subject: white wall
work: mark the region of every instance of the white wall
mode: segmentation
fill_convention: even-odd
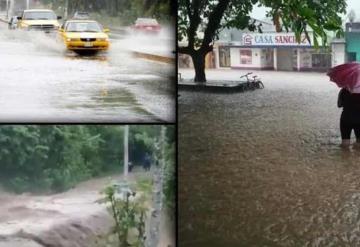
[[[261,49],[259,48],[243,48],[232,47],[230,50],[231,67],[237,68],[235,67],[248,68],[260,68],[261,66]],[[240,50],[247,50],[250,49],[252,50],[252,64],[241,64],[240,61]]]
[[[333,43],[332,46],[332,67],[342,64],[346,62],[345,55],[346,57],[345,48],[345,44],[343,43]]]

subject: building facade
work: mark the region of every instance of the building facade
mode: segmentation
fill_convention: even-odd
[[[307,37],[303,33],[300,44],[296,40],[295,34],[291,32],[275,32],[275,28],[273,24],[269,22],[256,20],[262,27],[262,33],[256,32],[249,32],[249,30],[226,29],[221,32],[219,36],[219,40],[215,43],[213,51],[207,55],[206,68],[239,69],[266,70],[297,71],[326,71],[333,65],[331,47],[317,49],[313,46],[313,42],[308,41]],[[185,55],[179,55],[179,67],[192,67],[191,59]],[[311,30],[308,37],[312,41],[313,37]],[[337,50],[341,49],[340,45],[335,45]]]
[[[242,40],[239,42],[218,42],[215,56],[218,60],[216,68],[247,69],[275,70],[290,71],[321,71],[326,70],[331,67],[331,54],[329,50],[324,48],[316,49],[308,40],[304,33],[301,37],[301,42],[298,44],[294,33],[262,32],[264,33],[242,33]],[[309,32],[310,40],[312,39],[312,34]]]

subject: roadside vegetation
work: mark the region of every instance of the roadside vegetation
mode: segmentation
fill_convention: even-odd
[[[149,220],[150,214],[156,213],[153,202],[158,199],[152,192],[157,189],[152,179],[146,178],[137,180],[135,184],[129,184],[130,190],[124,194],[116,184],[106,187],[103,192],[104,198],[99,202],[108,203],[108,209],[114,220],[115,224],[113,232],[116,236],[117,242],[111,238],[110,242],[113,246],[144,247],[146,241],[151,241],[147,238],[151,232],[146,233],[145,225],[147,221],[150,225],[148,226],[149,230],[157,225],[151,225]],[[165,137],[164,150],[160,146],[161,141],[155,137],[146,136],[142,136],[140,140],[145,140],[145,143],[153,148],[153,152],[157,158],[157,169],[163,170],[163,185],[164,203],[162,209],[168,216],[171,220],[173,225],[168,227],[174,228],[175,204],[175,145],[175,135],[174,128],[170,126]],[[166,163],[162,164],[163,160]]]
[[[164,23],[170,22],[171,10],[174,1],[166,0],[131,0],[133,1],[125,0],[67,0],[41,0],[40,2],[46,6],[51,8],[61,15],[63,15],[67,3],[68,5],[68,13],[70,17],[77,11],[85,11],[91,13],[91,16],[107,25],[128,25],[133,24],[137,17],[142,17],[155,18]]]
[[[115,224],[113,232],[117,237],[116,246],[128,246],[141,247],[145,246],[146,235],[145,226],[147,219],[147,214],[150,207],[149,202],[151,199],[151,191],[152,185],[151,180],[143,181],[137,185],[134,193],[126,193],[122,199],[117,196],[117,188],[115,185],[109,186],[103,191],[104,197],[103,202],[109,204],[109,209],[110,213],[113,217]]]
[[[27,192],[38,192],[43,193],[64,191],[87,179],[115,172],[121,172],[123,167],[123,126],[99,126],[101,125],[83,126],[76,125],[70,126],[55,125],[49,126],[39,126],[31,125],[27,126],[0,126],[0,184],[7,189],[18,193]],[[148,140],[159,136],[161,126],[135,126],[131,125],[129,136],[129,160],[136,166],[142,165],[146,153],[153,154],[153,149]],[[175,174],[167,174],[171,177]]]

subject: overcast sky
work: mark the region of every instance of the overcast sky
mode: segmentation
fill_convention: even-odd
[[[358,0],[347,0],[347,11],[354,9],[354,10],[356,14],[356,19],[359,20],[360,20],[360,1]],[[252,17],[257,19],[261,19],[265,18],[266,10],[265,8],[261,7],[262,8],[256,7],[254,7],[254,9],[252,13]]]

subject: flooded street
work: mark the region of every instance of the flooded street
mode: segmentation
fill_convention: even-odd
[[[106,122],[116,121],[137,122],[157,122],[162,121],[171,122],[175,121],[174,76],[174,65],[147,60],[133,57],[131,52],[138,47],[141,51],[158,52],[151,44],[158,44],[161,55],[167,55],[163,50],[167,45],[167,50],[171,50],[170,42],[162,37],[150,37],[133,37],[111,40],[111,47],[109,52],[88,57],[81,57],[70,52],[66,52],[62,43],[56,41],[54,37],[40,33],[9,31],[4,24],[0,24],[0,44],[3,48],[1,52],[0,73],[0,119],[4,122]],[[140,44],[145,44],[141,49]]]
[[[341,110],[336,106],[338,90],[337,86],[330,82],[324,73],[308,73],[261,71],[256,71],[265,84],[265,89],[242,93],[226,94],[180,91],[179,103],[179,244],[184,247],[221,246],[360,246],[360,150],[343,151],[339,147],[340,142],[339,121]],[[207,78],[235,80],[247,71],[208,71]],[[193,72],[189,70],[180,71],[184,78],[192,78]]]

